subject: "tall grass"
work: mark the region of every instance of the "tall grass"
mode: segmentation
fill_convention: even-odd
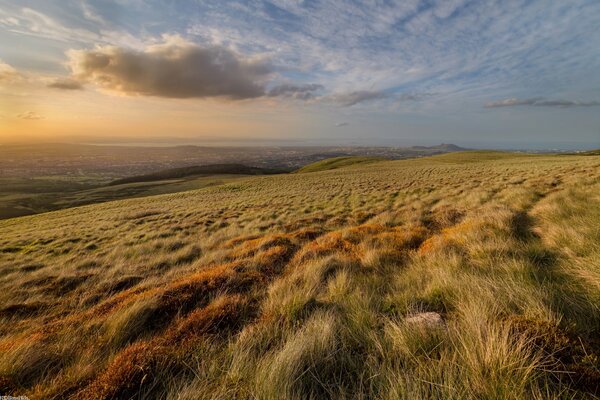
[[[185,193],[104,204],[0,222],[0,394],[27,395],[32,398],[331,399],[535,399],[594,398],[600,395],[600,161],[597,157],[519,157],[477,154],[373,164],[308,174],[262,177],[236,184]],[[424,312],[437,316],[436,323],[418,323]]]

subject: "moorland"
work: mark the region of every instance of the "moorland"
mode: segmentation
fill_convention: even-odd
[[[0,221],[0,394],[25,395],[33,399],[284,399],[583,399],[600,397],[600,159],[595,155],[535,155],[473,151],[404,160],[347,164],[324,161],[303,173],[253,176],[195,190],[101,203]]]

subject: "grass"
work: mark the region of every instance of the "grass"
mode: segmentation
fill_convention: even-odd
[[[214,165],[197,166],[193,166],[178,168],[164,170],[150,174],[133,176],[112,181],[109,185],[118,185],[139,182],[153,182],[172,179],[178,179],[193,176],[235,175],[266,175],[279,173],[283,173],[286,171],[280,170],[254,167],[250,167],[242,164],[212,164]]]
[[[368,164],[386,160],[384,158],[378,157],[350,156],[329,158],[309,164],[297,170],[296,173],[302,173],[315,172],[335,169],[355,165]]]
[[[600,397],[600,158],[592,156],[530,156],[519,154],[467,152],[461,154],[367,164],[313,173],[254,177],[187,192],[103,203],[0,222],[0,393],[35,398],[295,399],[500,399],[583,399]],[[415,323],[424,312],[441,316],[442,324]]]
[[[245,179],[250,175],[230,174],[216,174],[218,175],[184,177],[176,179],[170,179],[114,184],[107,184],[108,180],[97,180],[91,179],[87,184],[57,179],[0,179],[0,184],[3,185],[0,194],[0,219],[17,217],[84,205],[129,198],[143,197],[161,194],[174,193],[219,185]]]

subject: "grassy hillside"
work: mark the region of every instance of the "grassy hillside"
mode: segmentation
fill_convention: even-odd
[[[61,398],[92,399],[167,398],[188,399],[366,399],[584,399],[600,395],[600,157],[504,155],[492,158],[475,152],[459,155],[375,163],[308,174],[262,176],[188,192],[110,202],[0,222],[0,394],[26,395],[33,399]]]
[[[374,163],[375,162],[383,161],[386,159],[379,157],[369,157],[349,156],[347,157],[338,157],[330,158],[315,162],[307,165],[301,168],[296,171],[298,173],[302,173],[315,172],[335,169],[348,166],[354,165]]]
[[[430,158],[431,161],[436,162],[463,163],[477,163],[485,161],[504,160],[515,160],[521,158],[527,158],[531,160],[541,156],[517,152],[507,152],[491,150],[471,150],[469,151],[448,153],[434,156]]]
[[[226,174],[221,173],[213,175],[187,176],[179,178],[161,179],[151,181],[141,180],[128,183],[122,182],[114,182],[86,177],[80,178],[83,182],[71,179],[60,179],[55,177],[31,179],[18,179],[12,178],[0,179],[0,185],[4,185],[0,191],[0,219],[16,217],[90,204],[122,199],[164,194],[197,189],[234,182],[256,175]]]
[[[185,178],[190,176],[227,175],[268,175],[272,174],[283,173],[284,171],[273,169],[253,167],[240,164],[212,164],[214,165],[194,166],[164,170],[149,174],[133,176],[116,180],[110,183],[116,185],[140,182],[148,182],[164,180]]]

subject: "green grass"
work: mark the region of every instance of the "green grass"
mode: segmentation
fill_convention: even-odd
[[[368,164],[386,160],[384,158],[378,157],[342,156],[344,157],[338,157],[330,158],[309,164],[297,170],[296,173],[305,173],[322,171],[329,170],[356,165]]]
[[[359,165],[320,173],[251,177],[191,191],[122,200],[0,221],[0,393],[35,398],[320,399],[592,399],[600,396],[600,157],[531,155],[467,152],[455,155]],[[412,317],[424,312],[439,313],[444,323],[432,327],[413,323]]]

